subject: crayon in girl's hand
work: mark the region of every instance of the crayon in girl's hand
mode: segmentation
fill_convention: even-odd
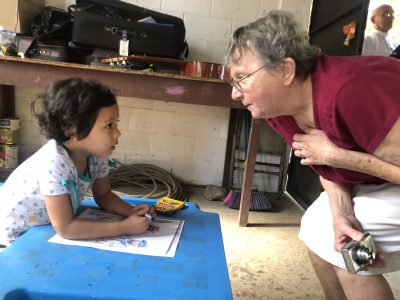
[[[148,213],[145,213],[144,216],[150,221],[154,221],[154,217]]]

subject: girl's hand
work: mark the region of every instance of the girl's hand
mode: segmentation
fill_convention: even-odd
[[[292,147],[294,150],[294,155],[302,158],[300,163],[304,165],[324,165],[333,166],[333,161],[338,158],[341,149],[328,139],[324,131],[316,129],[312,129],[303,134],[294,134],[293,139]]]
[[[144,214],[149,214],[156,218],[156,214],[153,207],[147,204],[141,204],[132,207],[131,215],[122,221],[124,228],[125,234],[132,235],[145,233],[148,229],[151,222]]]
[[[151,215],[155,218],[157,217],[157,214],[156,214],[153,206],[146,204],[140,204],[132,207],[131,215],[134,215],[143,216],[147,213]]]
[[[147,231],[151,221],[143,215],[139,215],[133,214],[122,221],[121,222],[122,227],[123,225],[123,230],[124,234],[129,235],[143,234]]]

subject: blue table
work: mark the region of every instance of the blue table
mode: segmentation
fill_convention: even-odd
[[[176,213],[173,217],[186,220],[183,229],[180,241],[174,258],[138,255],[107,251],[97,249],[57,244],[47,242],[55,233],[50,225],[34,227],[0,254],[0,299],[12,300],[19,299],[69,299],[180,299],[211,299],[216,300],[232,298],[222,238],[219,218],[218,214],[201,211],[196,204],[186,203],[187,208]],[[124,199],[131,204],[144,203],[154,204],[155,200],[128,198]],[[94,202],[89,200],[88,205],[93,206]]]

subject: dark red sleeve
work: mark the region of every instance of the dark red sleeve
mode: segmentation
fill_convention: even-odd
[[[336,105],[334,113],[334,122],[338,130],[347,131],[351,136],[355,143],[368,152],[372,154],[385,137],[400,115],[400,76],[389,72],[381,72],[373,76],[360,76],[356,79],[351,80],[344,84],[338,93]]]

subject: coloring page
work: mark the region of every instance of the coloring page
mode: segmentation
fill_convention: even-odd
[[[157,217],[150,225],[147,232],[141,235],[121,236],[110,238],[105,238],[93,240],[71,240],[62,238],[56,234],[48,241],[50,242],[71,245],[90,247],[111,251],[123,252],[127,253],[157,256],[174,257],[178,245],[184,222],[184,220]],[[79,215],[80,218],[96,221],[111,222],[121,220],[122,217],[103,211],[96,209],[89,208]]]

